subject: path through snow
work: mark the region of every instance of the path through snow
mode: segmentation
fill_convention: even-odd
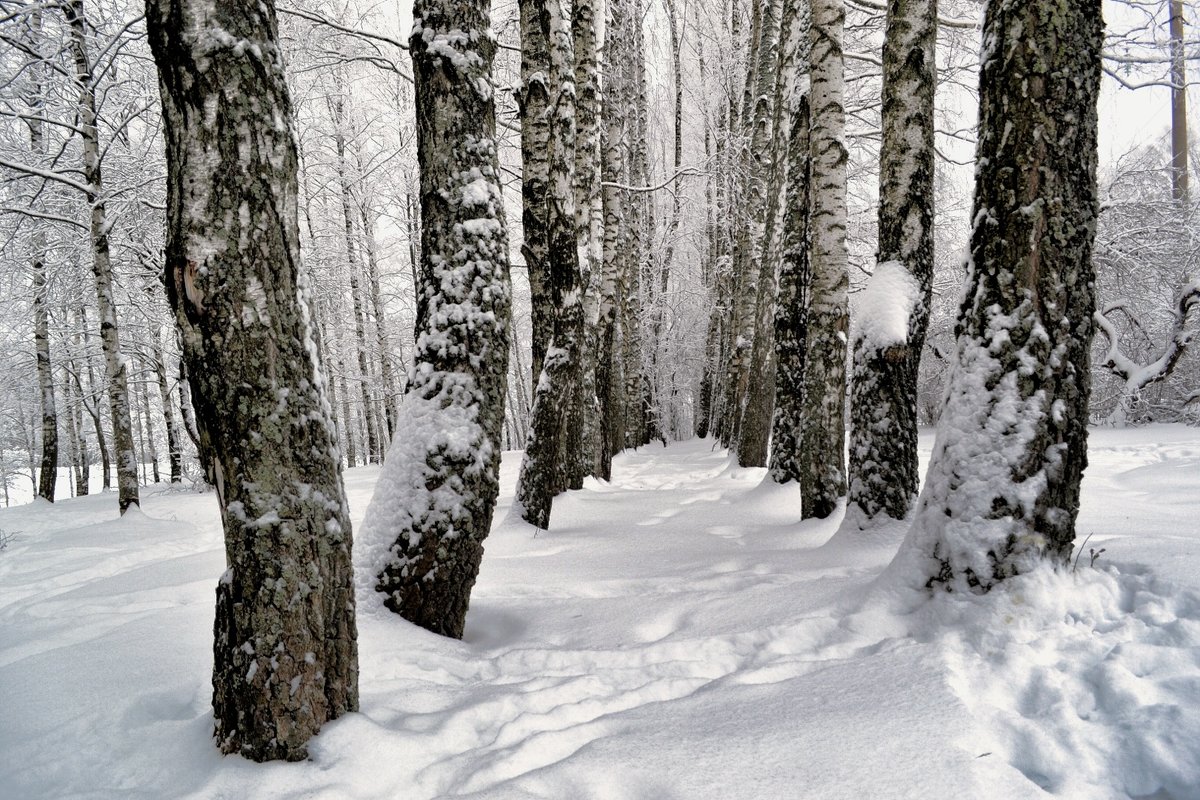
[[[461,643],[428,634],[387,613],[370,593],[359,598],[362,710],[326,727],[306,763],[259,765],[217,755],[210,742],[209,682],[213,589],[224,562],[213,496],[148,491],[144,516],[116,521],[112,495],[0,511],[0,528],[18,533],[0,559],[0,782],[5,797],[189,797],[886,798],[948,796],[1016,798],[1200,798],[1200,530],[1200,431],[1163,427],[1095,435],[1080,527],[1107,551],[1094,569],[1026,576],[987,598],[942,597],[913,609],[911,595],[882,574],[904,533],[900,527],[863,536],[834,535],[837,521],[799,523],[794,489],[762,486],[763,470],[740,470],[706,441],[618,456],[612,485],[595,482],[557,502],[551,531],[540,534],[508,516],[520,454],[505,454],[501,501]],[[359,524],[379,470],[355,469],[346,474],[354,521]]]

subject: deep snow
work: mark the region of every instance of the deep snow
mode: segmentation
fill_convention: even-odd
[[[706,441],[651,448],[616,458],[612,486],[592,482],[556,503],[551,531],[542,534],[508,517],[520,454],[504,454],[501,501],[461,643],[430,635],[383,610],[375,596],[359,596],[362,711],[326,726],[306,763],[260,765],[218,754],[211,741],[210,676],[214,586],[225,565],[214,496],[144,489],[144,512],[117,521],[113,494],[0,510],[0,529],[15,535],[0,555],[0,796],[7,798],[323,797],[756,798],[1200,798],[1200,429],[1158,427],[1094,431],[1079,529],[1102,554],[1093,569],[1085,552],[1076,574],[1037,571],[983,598],[955,595],[919,603],[896,568],[885,572],[904,529],[835,534],[838,520],[799,523],[795,490],[760,486],[765,470],[740,470]],[[359,525],[379,470],[363,468],[346,473],[353,520]]]

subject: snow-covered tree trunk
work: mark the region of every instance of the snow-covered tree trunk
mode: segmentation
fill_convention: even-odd
[[[334,432],[299,255],[297,156],[290,121],[292,117],[272,3],[226,6],[208,0],[148,0],[146,25],[159,72],[167,147],[168,185],[166,286],[182,336],[202,447],[212,468],[225,531],[227,570],[217,585],[213,699],[219,748],[257,760],[306,758],[306,743],[326,722],[358,708],[358,670],[350,524]]]
[[[61,7],[71,30],[71,49],[76,72],[75,79],[79,93],[78,126],[82,144],[84,182],[88,188],[86,195],[91,209],[89,226],[102,348],[105,361],[112,423],[120,513],[124,514],[131,506],[139,504],[137,465],[128,379],[129,358],[122,351],[117,317],[113,270],[110,257],[109,234],[111,227],[103,194],[102,160],[97,123],[95,87],[88,48],[88,26],[84,13],[82,0],[71,0]]]
[[[891,0],[888,5],[883,53],[882,131],[877,269],[856,307],[857,327],[854,344],[849,459],[849,504],[861,516],[860,523],[883,516],[899,520],[907,516],[919,487],[917,448],[917,400],[919,363],[929,321],[934,261],[934,94],[937,0]]]
[[[985,16],[980,91],[981,103],[971,255],[957,330],[956,358],[929,470],[914,522],[899,558],[908,558],[920,581],[954,590],[987,591],[995,582],[1028,569],[1044,557],[1063,561],[1072,551],[1082,472],[1085,468],[1094,295],[1091,253],[1097,218],[1097,111],[1103,32],[1100,0],[1065,3],[1049,0],[990,0]]]
[[[553,309],[552,336],[534,392],[531,428],[517,486],[515,503],[523,519],[539,528],[548,529],[553,497],[569,484],[569,459],[564,459],[567,417],[580,382],[580,351],[584,326],[575,209],[575,101],[574,64],[570,28],[562,0],[533,0],[541,7],[537,19],[549,43],[548,79],[550,92],[549,179],[544,213],[537,215],[545,221],[547,236],[546,298]]]
[[[845,13],[843,0],[813,0],[810,32],[811,120],[810,259],[812,282],[807,328],[801,440],[802,518],[828,518],[846,491],[844,446],[848,300],[846,233],[847,154],[844,142],[845,124],[842,41]]]
[[[492,62],[496,47],[490,28],[488,0],[416,0],[410,45],[415,79],[421,217],[416,342],[409,382],[398,415],[397,436],[386,460],[360,536],[367,551],[370,576],[389,608],[432,632],[460,639],[496,501],[508,362],[511,295],[507,242],[496,143]]]

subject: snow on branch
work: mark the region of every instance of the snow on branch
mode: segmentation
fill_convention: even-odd
[[[1123,303],[1115,303],[1095,312],[1094,318],[1099,330],[1106,338],[1109,344],[1108,350],[1101,360],[1100,365],[1119,378],[1125,381],[1127,393],[1134,393],[1169,376],[1197,333],[1188,328],[1188,318],[1191,310],[1200,304],[1200,280],[1192,279],[1184,283],[1177,294],[1174,304],[1174,324],[1170,337],[1161,354],[1153,361],[1144,365],[1136,362],[1121,350],[1117,330],[1108,315],[1125,308]]]

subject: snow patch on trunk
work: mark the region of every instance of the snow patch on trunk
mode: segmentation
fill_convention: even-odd
[[[855,296],[853,308],[856,325],[856,342],[870,350],[880,350],[906,343],[910,319],[914,309],[921,298],[921,289],[918,282],[902,263],[893,260],[878,264],[865,289]]]

